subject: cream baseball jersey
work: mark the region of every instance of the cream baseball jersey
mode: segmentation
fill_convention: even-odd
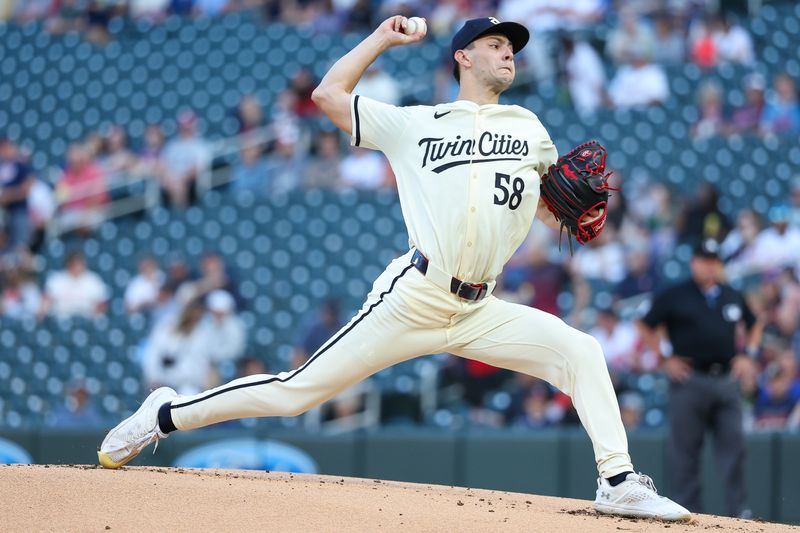
[[[463,100],[432,106],[397,107],[355,94],[351,98],[352,145],[380,150],[386,155],[396,176],[400,202],[411,245],[417,248],[434,264],[452,276],[472,282],[492,281],[527,235],[538,205],[540,177],[557,159],[557,151],[547,132],[535,114],[519,106],[494,104],[482,105]]]

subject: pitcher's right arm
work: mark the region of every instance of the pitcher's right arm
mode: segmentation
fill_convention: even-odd
[[[426,35],[422,32],[407,36],[403,31],[407,23],[407,18],[397,15],[387,19],[371,34],[333,65],[312,94],[312,100],[331,120],[335,125],[347,133],[352,135],[352,128],[350,106],[351,92],[369,65],[384,51],[394,46],[410,44],[420,41]]]

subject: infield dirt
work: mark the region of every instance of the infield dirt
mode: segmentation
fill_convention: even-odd
[[[587,501],[465,488],[362,479],[256,471],[204,470],[133,467],[112,471],[93,466],[7,465],[0,467],[0,532],[157,532],[250,531],[261,532],[439,532],[612,532],[621,531],[644,532],[659,531],[700,533],[705,531],[756,532],[800,531],[800,527],[699,515],[692,522],[676,524],[596,515]]]

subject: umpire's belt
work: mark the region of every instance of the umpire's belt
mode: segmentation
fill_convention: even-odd
[[[474,301],[479,301],[490,293],[488,283],[479,283],[475,284],[462,281],[445,273],[434,266],[429,261],[419,250],[415,250],[410,263],[437,286],[458,296],[463,299]]]

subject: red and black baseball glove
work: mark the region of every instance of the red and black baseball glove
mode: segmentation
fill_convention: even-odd
[[[604,171],[607,153],[604,147],[594,139],[578,146],[562,157],[541,177],[541,196],[548,208],[560,223],[562,232],[566,226],[568,231],[579,243],[584,244],[597,237],[605,226],[609,190],[616,190],[608,185],[608,179],[611,174]],[[593,221],[590,213],[599,208],[602,214]]]

